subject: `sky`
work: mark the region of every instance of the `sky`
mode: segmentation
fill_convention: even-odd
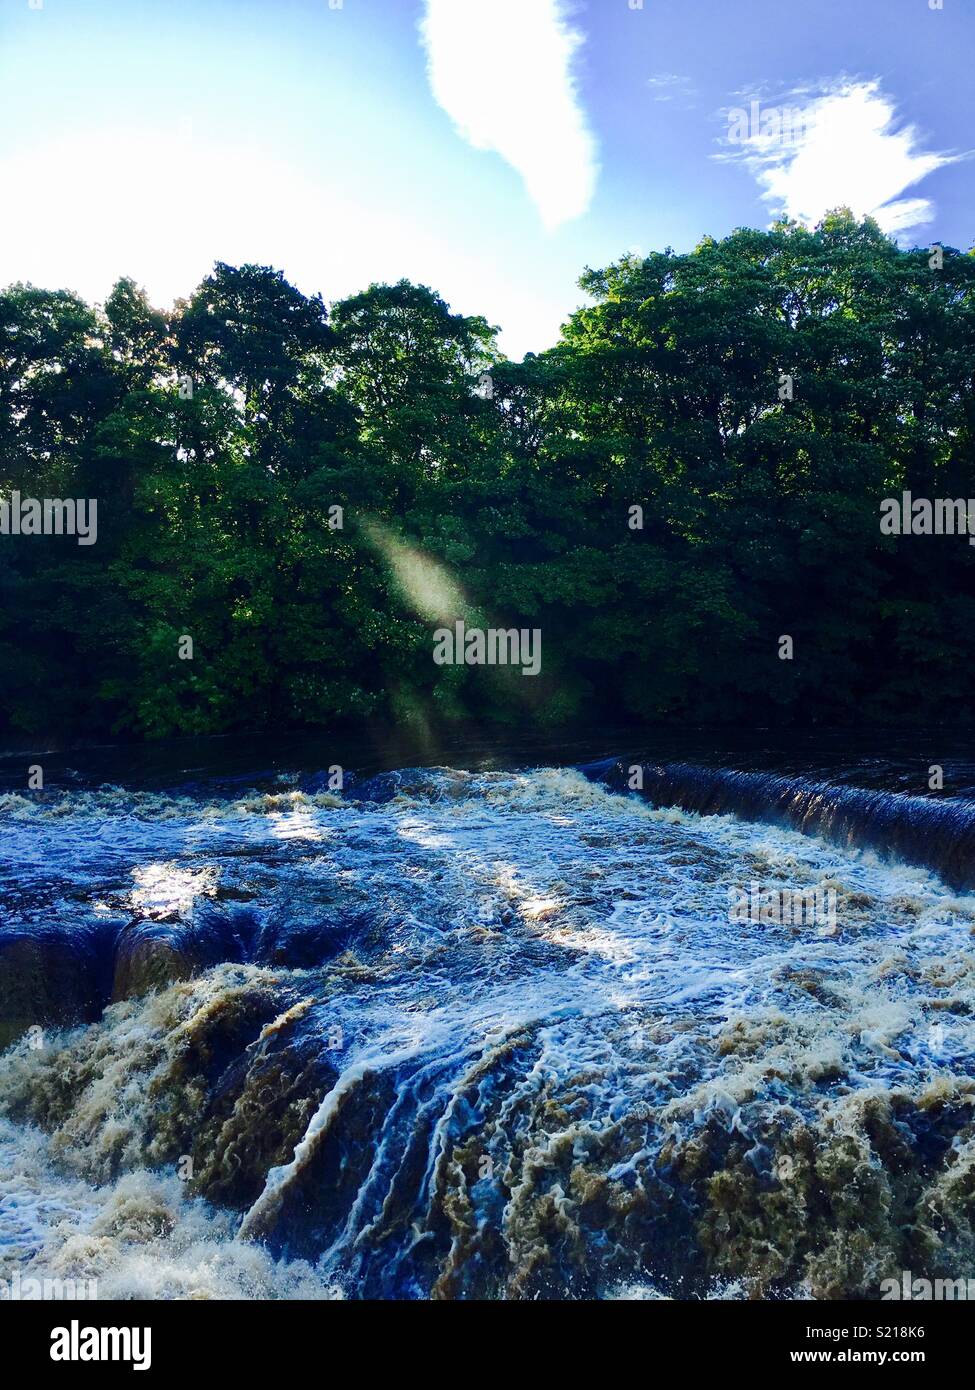
[[[975,0],[864,0],[387,0],[0,0],[0,285],[20,280],[102,301],[120,275],[131,275],[161,308],[189,295],[215,262],[272,264],[303,290],[333,301],[376,282],[408,279],[432,286],[459,312],[482,314],[501,329],[500,347],[514,358],[552,345],[566,316],[584,300],[577,277],[629,253],[692,249],[701,239],[788,216],[810,225],[839,204],[873,216],[903,244],[973,246]]]

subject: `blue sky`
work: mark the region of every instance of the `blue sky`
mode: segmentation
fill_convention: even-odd
[[[829,0],[642,0],[588,0],[234,0],[41,0],[0,1],[0,284],[21,278],[102,299],[118,275],[131,274],[160,305],[191,291],[215,259],[273,263],[304,289],[333,300],[376,281],[408,277],[434,286],[460,311],[482,313],[502,328],[502,347],[514,356],[551,345],[564,318],[582,299],[575,282],[584,265],[603,265],[629,250],[684,249],[740,225],[765,226],[782,210],[809,222],[838,202],[873,211],[905,243],[972,246],[975,2],[965,0]]]

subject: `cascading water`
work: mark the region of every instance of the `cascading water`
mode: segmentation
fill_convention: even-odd
[[[868,847],[932,869],[951,886],[967,890],[975,886],[975,798],[947,796],[938,800],[921,796],[761,772],[679,763],[631,764],[609,758],[581,769],[589,776],[619,790],[626,789],[633,775],[631,767],[639,767],[639,785],[644,795],[658,805],[676,806],[705,815],[731,813],[751,819],[770,819],[851,847]]]
[[[11,1042],[0,1063],[0,1279],[14,1272],[98,1279],[100,1296],[387,1297],[876,1296],[881,1279],[904,1268],[942,1278],[972,1275],[975,1171],[975,899],[960,894],[971,885],[972,804],[910,798],[762,774],[650,764],[641,796],[619,784],[625,761],[570,769],[467,773],[441,768],[382,774],[336,795],[311,782],[245,796],[98,790],[0,798],[3,845],[0,999]],[[730,896],[754,882],[768,889],[833,893],[836,920],[731,920]]]

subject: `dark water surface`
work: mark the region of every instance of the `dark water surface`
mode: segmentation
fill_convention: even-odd
[[[384,727],[335,734],[301,733],[174,740],[156,744],[110,745],[68,751],[0,753],[0,790],[20,790],[25,786],[27,764],[41,762],[47,787],[120,783],[130,787],[169,790],[206,784],[212,789],[262,785],[282,773],[312,775],[336,763],[363,776],[410,766],[446,765],[478,770],[500,770],[522,766],[576,765],[615,756],[639,761],[680,762],[826,779],[923,795],[928,793],[928,768],[935,763],[945,770],[945,794],[975,798],[975,731],[796,731],[652,728],[598,724],[547,734],[541,731],[468,729],[451,733],[421,733]]]

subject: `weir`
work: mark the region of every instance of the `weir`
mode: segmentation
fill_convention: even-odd
[[[772,821],[849,848],[871,848],[886,858],[897,858],[934,871],[953,889],[963,892],[975,887],[975,801],[958,798],[936,799],[761,772],[709,767],[683,762],[636,764],[624,758],[585,764],[579,770],[590,779],[618,791],[628,791],[632,767],[642,767],[642,789],[637,793],[656,805],[676,807],[703,815],[733,814],[747,820]]]

